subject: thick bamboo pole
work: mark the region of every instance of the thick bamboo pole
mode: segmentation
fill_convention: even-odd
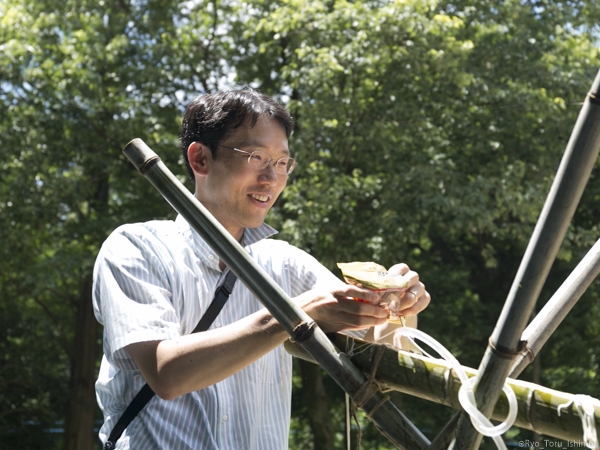
[[[461,385],[460,379],[445,361],[410,353],[387,346],[373,345],[369,350],[349,356],[350,360],[365,373],[371,373],[377,352],[384,349],[376,370],[375,379],[382,387],[414,396],[445,405],[458,410],[462,410],[458,398],[458,391]],[[581,420],[573,404],[560,409],[560,417],[557,412],[559,406],[569,404],[574,398],[573,394],[564,393],[520,380],[507,379],[508,384],[516,394],[518,403],[518,413],[515,425],[544,435],[575,442],[583,440],[583,432]],[[508,403],[503,393],[492,411],[492,419],[503,421],[508,413]],[[287,341],[285,345],[287,351],[293,355],[314,362],[300,347]],[[348,348],[352,346],[348,344],[353,338],[338,334],[330,337],[333,343],[339,348]],[[595,407],[595,418],[596,430],[600,432],[600,407]],[[477,370],[464,367],[469,376],[476,376]],[[369,344],[355,339],[353,341]]]
[[[524,331],[520,339],[525,343],[524,349],[514,362],[509,375],[512,378],[517,378],[524,368],[533,361],[543,346],[600,272],[600,238],[560,287]]]
[[[500,395],[501,388],[515,360],[523,348],[520,339],[575,211],[600,150],[600,71],[599,71],[585,100],[548,196],[496,326],[491,337],[477,374],[476,401],[481,412],[489,417],[496,402]],[[473,427],[468,416],[462,413],[455,431],[455,447],[464,450],[474,450],[479,447],[482,437]]]
[[[134,139],[122,150],[134,165],[157,189],[176,211],[180,213],[238,277],[267,308],[296,342],[298,342],[355,401],[362,403],[362,407],[381,432],[397,447],[403,449],[424,449],[430,444],[423,434],[376,388],[365,377],[347,358],[344,354],[339,352],[313,320],[305,312],[295,305],[283,290],[252,260],[248,254],[197,199],[185,188],[161,161],[157,154],[150,149],[141,139]]]

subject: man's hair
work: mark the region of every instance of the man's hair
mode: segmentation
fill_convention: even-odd
[[[262,116],[278,121],[289,139],[294,127],[293,119],[285,108],[272,98],[249,88],[245,89],[198,95],[187,107],[183,117],[180,136],[182,153],[188,173],[192,181],[195,182],[194,173],[188,160],[187,151],[190,144],[196,141],[203,143],[211,150],[213,157],[216,156],[218,144],[224,140],[229,133],[241,126],[253,127]]]

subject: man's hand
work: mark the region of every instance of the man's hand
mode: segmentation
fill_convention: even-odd
[[[342,285],[331,290],[311,290],[295,298],[295,302],[312,318],[316,321],[321,329],[326,333],[347,330],[367,328],[386,323],[387,313],[384,308],[369,303],[377,301],[378,295],[369,290],[351,285]],[[364,300],[359,301],[354,299]]]
[[[401,274],[409,280],[408,288],[404,295],[401,299],[400,312],[404,316],[406,325],[413,328],[417,328],[417,314],[424,310],[429,304],[431,300],[430,294],[426,291],[425,286],[419,279],[419,275],[413,271],[405,264],[401,263],[393,266],[388,271],[388,273],[395,274]],[[384,325],[373,327],[365,336],[365,340],[380,343],[385,343],[393,346],[395,341],[394,336],[394,331],[402,326],[394,323],[385,323]],[[410,348],[405,338],[402,338],[402,348],[406,349]]]
[[[426,291],[425,286],[419,279],[419,275],[408,267],[408,265],[403,263],[392,266],[388,271],[389,274],[400,274],[409,280],[408,288],[401,300],[400,312],[406,317],[410,317],[415,316],[426,308],[429,304],[431,300],[430,294]]]

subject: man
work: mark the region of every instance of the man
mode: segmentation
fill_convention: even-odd
[[[174,221],[159,221],[121,226],[107,239],[98,256],[94,276],[94,306],[97,319],[104,325],[104,355],[96,387],[98,401],[106,419],[99,436],[104,441],[125,409],[146,381],[156,394],[129,425],[117,443],[117,449],[287,449],[290,415],[292,358],[284,352],[282,344],[289,336],[241,282],[237,282],[228,302],[207,332],[191,333],[211,302],[215,288],[226,266],[181,216]],[[343,283],[308,254],[284,242],[265,238],[276,232],[262,222],[283,189],[295,164],[287,144],[294,124],[286,110],[270,98],[248,89],[200,96],[188,106],[182,123],[181,141],[186,167],[195,184],[195,195],[235,239],[243,245],[251,256],[326,333],[379,327],[369,335],[376,337],[386,328],[386,310],[368,303],[377,298],[373,292]],[[414,316],[428,305],[430,297],[417,275],[402,264],[390,269],[408,275],[411,292],[403,298],[405,316]]]

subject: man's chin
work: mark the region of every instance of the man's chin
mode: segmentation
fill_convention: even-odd
[[[245,224],[245,228],[257,228],[264,224],[266,216],[264,217],[254,217],[249,220],[247,220]]]
[[[264,224],[264,220],[262,221],[258,221],[249,223],[245,228],[257,228],[263,225]]]

